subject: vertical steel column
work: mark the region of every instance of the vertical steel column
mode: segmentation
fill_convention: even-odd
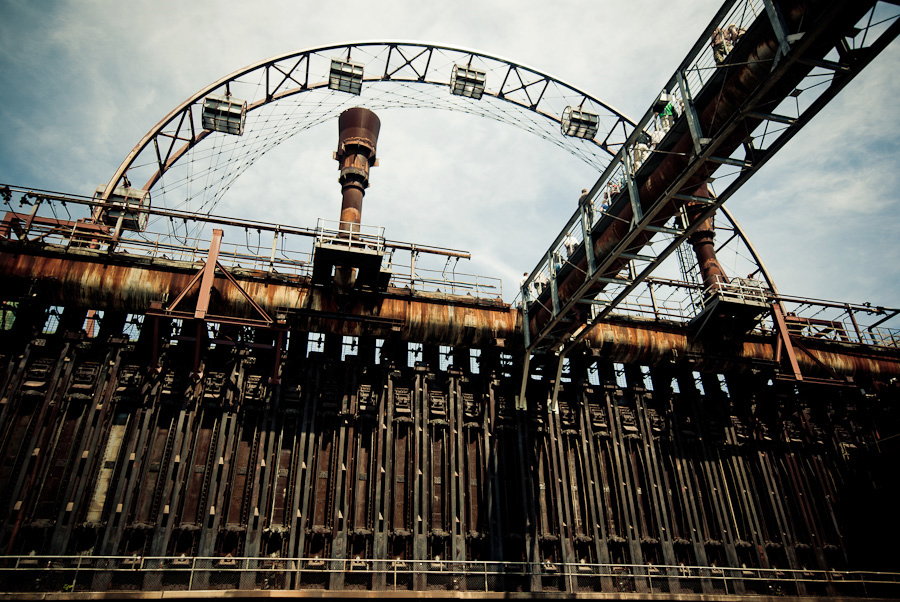
[[[332,558],[345,560],[342,562],[334,562],[336,571],[330,575],[329,585],[330,589],[344,589],[344,574],[348,549],[348,527],[351,523],[351,499],[349,490],[353,482],[349,478],[356,473],[352,470],[356,459],[352,451],[357,439],[357,430],[350,419],[352,409],[345,405],[358,390],[356,375],[352,368],[354,364],[346,364],[340,367],[345,371],[340,380],[343,387],[339,392],[342,406],[339,410],[335,468],[335,489],[333,505],[334,525],[332,536]]]
[[[115,480],[115,484],[112,499],[116,506],[116,511],[113,520],[108,521],[99,548],[101,554],[116,555],[126,555],[131,551],[119,549],[125,530],[129,528],[131,520],[130,506],[133,495],[140,487],[141,465],[144,458],[144,452],[154,421],[154,411],[148,408],[131,409],[136,416],[131,422],[132,427],[125,437],[125,448],[123,456],[127,464]],[[117,399],[115,403],[123,405],[128,402]]]
[[[569,563],[573,562],[572,530],[571,501],[569,478],[562,459],[565,455],[563,435],[558,408],[546,408],[542,417],[545,425],[542,437],[536,439],[536,444],[542,448],[538,450],[539,457],[546,458],[546,474],[542,484],[551,509],[544,508],[541,513],[546,512],[548,525],[554,525],[543,536],[553,533],[559,538],[552,557],[555,562]],[[568,571],[559,588],[564,591],[573,591],[574,585]],[[547,560],[546,552],[541,560]]]
[[[230,472],[237,429],[238,416],[233,412],[223,412],[219,425],[220,432],[216,439],[216,445],[211,456],[212,461],[208,468],[212,474],[207,477],[211,483],[205,506],[208,512],[198,546],[200,553],[205,556],[223,555],[222,551],[217,548],[217,539],[224,526],[227,499],[226,495],[227,483],[226,478]],[[236,370],[241,366],[243,362],[237,362]]]
[[[670,502],[671,491],[667,486],[658,446],[659,439],[648,411],[653,394],[649,392],[643,393],[635,392],[635,399],[636,412],[639,426],[642,433],[643,452],[645,459],[644,464],[647,475],[648,482],[651,486],[649,493],[659,529],[657,537],[659,541],[664,563],[671,566],[676,565],[672,539],[672,508]],[[666,574],[669,591],[673,592],[677,591],[677,580],[674,575]]]
[[[638,518],[634,500],[635,492],[626,456],[626,443],[623,436],[623,431],[618,403],[612,399],[613,395],[607,392],[607,410],[611,430],[612,452],[615,486],[618,491],[618,502],[623,505],[620,509],[627,523],[627,530],[622,534],[626,540],[630,556],[630,563],[636,565],[643,565],[644,561],[637,528]],[[639,592],[647,592],[646,580],[636,576],[634,580],[635,589]],[[617,397],[625,393],[620,389],[614,389]],[[636,569],[635,574],[640,575],[643,571]]]
[[[412,474],[413,478],[412,512],[409,519],[412,523],[413,541],[413,559],[417,561],[427,560],[428,532],[427,520],[429,505],[431,472],[430,449],[426,418],[427,414],[425,379],[425,369],[416,365],[412,401],[413,426],[411,436],[413,440]],[[425,567],[425,563],[417,562],[412,564],[417,570],[413,575],[413,589],[418,590],[426,589],[426,576],[418,571]]]
[[[694,155],[701,155],[703,145],[707,143],[709,139],[703,137],[702,129],[689,87],[688,83],[684,76],[684,72],[680,70],[676,73],[676,79],[684,106],[684,111],[693,143]]]
[[[393,463],[393,380],[391,371],[383,367],[381,371],[383,385],[376,390],[378,404],[375,470],[375,508],[376,514],[374,522],[373,545],[373,559],[385,561],[388,559],[388,535],[391,528],[392,485],[394,480]],[[386,575],[382,572],[375,572],[372,586],[374,590],[383,590],[386,586]],[[381,357],[384,365],[385,358]]]
[[[219,253],[223,236],[223,230],[219,229],[214,229],[212,238],[205,263],[202,271],[202,275],[194,317],[199,320],[205,319],[209,309],[209,305],[211,298],[211,294],[215,278],[215,272],[218,260]]]
[[[638,189],[635,182],[635,173],[637,170],[635,166],[630,152],[623,153],[624,171],[623,176],[625,181],[627,194],[632,211],[630,223],[630,228],[635,226],[643,219],[643,209]],[[614,277],[614,274],[609,275]]]
[[[0,507],[12,508],[10,513],[3,518],[2,534],[7,550],[11,550],[21,526],[31,506],[31,499],[41,466],[46,456],[46,438],[56,420],[59,404],[50,402],[58,397],[57,391],[65,391],[73,370],[77,353],[72,343],[66,342],[60,346],[60,353],[55,359],[52,370],[46,374],[45,391],[39,395],[30,395],[38,391],[19,391],[17,404],[20,417],[4,449],[4,476],[8,478],[0,492]],[[32,408],[33,400],[37,400],[38,407],[36,413]]]
[[[299,427],[301,430],[299,448],[297,452],[299,467],[296,473],[295,487],[300,493],[293,519],[294,528],[291,533],[294,547],[291,556],[306,558],[311,556],[309,550],[308,533],[312,533],[314,526],[313,494],[317,480],[316,456],[318,425],[318,400],[311,375],[316,374],[316,366],[305,363],[302,351],[298,355],[289,359],[295,370],[293,376],[296,380],[286,389],[292,392],[292,402],[302,408]],[[306,332],[292,332],[292,339],[301,340]],[[295,582],[293,587],[299,587],[301,583]]]
[[[181,485],[185,479],[187,468],[186,458],[189,457],[196,413],[191,402],[186,400],[186,407],[181,407],[172,448],[170,464],[163,469],[170,475],[166,478],[161,503],[162,518],[157,521],[157,526],[150,553],[153,556],[164,556],[172,553],[170,541],[176,519],[177,506],[181,500]],[[188,398],[193,401],[193,397]]]
[[[763,0],[764,5],[772,27],[778,44],[778,49],[774,57],[772,65],[772,71],[776,68],[782,58],[787,55],[790,50],[790,44],[787,33],[787,27],[782,14],[778,7],[776,7],[772,0]]]
[[[468,450],[464,438],[465,423],[464,410],[464,399],[461,393],[461,381],[464,377],[455,372],[449,374],[447,386],[447,410],[449,446],[449,468],[447,472],[450,476],[449,491],[449,515],[447,519],[450,527],[450,544],[451,548],[450,559],[456,562],[466,561],[467,556],[465,533],[469,520],[466,510],[470,493],[466,485],[468,477],[467,455],[476,450]],[[470,530],[475,530],[474,524]]]
[[[695,446],[687,440],[688,436],[685,431],[686,427],[673,420],[672,427],[675,431],[673,439],[673,453],[676,481],[681,496],[682,504],[687,513],[686,518],[691,531],[690,539],[696,560],[696,564],[700,566],[708,566],[709,562],[706,551],[705,544],[708,534],[708,530],[705,520],[705,515],[700,492],[696,476],[694,457]],[[693,575],[688,575],[685,583],[691,586],[695,583],[699,583],[703,593],[713,593],[712,584],[707,576]],[[673,403],[673,417],[677,417],[680,413],[679,404]]]
[[[171,449],[169,443],[174,440],[175,434],[174,426],[175,416],[174,409],[168,404],[156,403],[155,395],[148,400],[154,409],[152,424],[153,432],[147,445],[143,450],[140,468],[140,486],[135,492],[135,500],[133,506],[133,521],[135,527],[148,531],[154,527],[157,513],[157,497],[161,496],[166,480],[166,467]]]
[[[585,472],[581,480],[586,484],[585,489],[588,496],[587,503],[588,514],[585,518],[586,526],[585,532],[591,538],[595,556],[588,559],[588,563],[610,564],[607,523],[603,491],[610,484],[604,480],[599,465],[601,461],[601,452],[597,445],[597,438],[602,434],[594,430],[595,419],[590,408],[596,394],[592,386],[585,382],[580,392],[581,402],[577,404],[580,426],[579,431],[580,445],[575,446],[575,451],[579,454],[581,467]],[[600,580],[601,591],[612,591],[614,586],[609,576],[603,576]]]
[[[533,407],[531,413],[515,412],[515,440],[520,478],[525,495],[524,514],[525,521],[521,526],[525,547],[525,561],[529,564],[530,582],[532,591],[541,591],[540,572],[534,568],[541,563],[540,532],[542,519],[539,498],[539,492],[541,485],[539,471],[539,458],[535,457],[534,442],[535,436],[531,434],[529,422],[532,413],[537,410]]]
[[[582,196],[579,200],[579,208],[580,216],[579,220],[583,241],[587,264],[587,271],[585,275],[586,279],[591,277],[594,273],[596,269],[596,264],[594,252],[594,247],[591,232],[593,225],[593,210],[591,198],[585,194],[589,191],[584,190]],[[527,320],[525,326],[527,329]]]
[[[52,549],[71,549],[70,541],[78,520],[85,513],[86,489],[93,483],[93,476],[97,467],[96,450],[113,410],[110,401],[114,388],[110,384],[118,370],[121,349],[109,349],[102,361],[111,368],[107,371],[101,371],[99,381],[93,391],[92,399],[86,403],[78,429],[79,434],[73,446],[73,451],[79,455],[80,461],[72,474],[70,474],[52,538]]]
[[[486,455],[485,462],[485,473],[488,479],[488,490],[485,498],[488,504],[486,511],[488,518],[488,535],[490,539],[490,556],[494,558],[506,558],[506,552],[503,535],[509,531],[504,519],[501,473],[501,467],[505,466],[502,461],[502,436],[497,432],[501,422],[498,410],[497,389],[499,381],[489,376],[490,372],[483,365],[482,370],[487,387],[487,407],[484,413],[484,434]]]

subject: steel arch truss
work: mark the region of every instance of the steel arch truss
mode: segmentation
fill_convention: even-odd
[[[526,66],[470,50],[412,42],[362,42],[321,47],[275,57],[243,68],[199,90],[160,120],[127,155],[99,196],[106,201],[118,186],[143,184],[144,190],[182,190],[185,198],[177,200],[166,199],[162,204],[208,212],[239,174],[266,152],[298,132],[331,119],[347,106],[360,105],[374,109],[427,107],[453,110],[489,118],[519,127],[548,140],[602,171],[630,135],[634,123],[609,105],[564,82]],[[205,129],[202,118],[204,102],[209,96],[246,101],[246,130],[239,136]],[[331,89],[328,85],[334,61],[362,67],[361,95]],[[458,68],[481,75],[483,88],[478,94],[451,92],[450,86]],[[590,127],[567,136],[563,126],[573,111],[588,117]],[[175,176],[172,172],[177,166],[192,163]]]

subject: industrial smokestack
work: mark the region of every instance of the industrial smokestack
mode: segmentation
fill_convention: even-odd
[[[362,200],[369,183],[369,169],[376,164],[376,147],[380,126],[380,121],[376,114],[366,108],[354,107],[343,112],[339,118],[339,140],[335,158],[339,163],[340,174],[339,181],[342,187],[342,202],[340,218],[340,230],[348,232],[358,232],[361,219]]]
[[[339,164],[340,173],[339,180],[342,187],[342,202],[339,228],[342,238],[352,239],[360,230],[362,203],[365,191],[369,183],[369,169],[376,164],[376,147],[380,126],[380,121],[376,114],[366,108],[354,107],[343,112],[339,118],[339,133],[338,148],[334,155]],[[342,289],[352,288],[355,282],[358,269],[351,266],[336,266],[334,278],[335,284]]]
[[[690,235],[689,241],[692,246],[696,256],[702,280],[704,290],[710,293],[716,293],[722,285],[729,282],[725,272],[718,260],[716,254],[714,240],[714,216],[703,221],[698,229]],[[692,204],[687,207],[688,218],[692,221],[706,208],[702,205]],[[710,198],[708,186],[704,184],[692,193],[696,196]]]

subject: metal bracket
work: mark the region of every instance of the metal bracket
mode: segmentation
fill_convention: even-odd
[[[676,72],[676,79],[684,104],[684,110],[693,142],[695,154],[699,155],[702,151],[702,145],[706,141],[703,137],[698,117],[687,82],[684,77],[684,72],[680,70]]]
[[[790,43],[787,36],[786,27],[781,11],[775,6],[772,0],[763,0],[764,5],[772,26],[775,35],[779,45],[778,50],[773,61],[772,70],[776,68],[781,58],[788,54],[790,47]]]
[[[275,321],[268,314],[243,288],[225,267],[218,262],[218,257],[224,230],[218,229],[213,229],[213,236],[204,265],[192,278],[171,304],[159,310],[150,310],[146,314],[167,317],[175,317],[254,326],[271,327],[275,325]],[[217,268],[248,302],[261,319],[253,319],[219,316],[209,316],[208,311]],[[178,307],[188,294],[199,281],[199,287],[197,303],[193,312],[178,311]]]
[[[551,292],[552,310],[554,317],[560,313],[560,303],[559,299],[557,278],[558,272],[555,265],[554,253],[550,252],[547,256],[548,265],[550,273],[550,277],[549,284]]]
[[[521,411],[527,410],[526,391],[530,368],[531,354],[526,347],[522,371],[522,376],[519,395],[516,396],[515,401],[515,409]]]
[[[786,352],[794,378],[798,381],[803,381],[803,377],[800,370],[796,355],[785,320],[783,310],[780,303],[778,302],[772,304],[772,313],[775,320],[777,333],[776,344],[776,363],[780,361],[782,346]]]
[[[558,395],[560,387],[561,376],[566,355],[564,353],[560,353],[558,357],[553,384],[552,393],[548,410],[557,414],[559,410],[558,403]]]
[[[530,304],[527,300],[527,291],[528,285],[527,283],[521,288],[522,302],[522,324],[524,343],[526,351],[530,346],[530,338],[529,311]]]
[[[583,244],[587,261],[588,270],[586,276],[587,279],[593,274],[596,268],[592,240],[590,235],[592,223],[590,205],[591,200],[588,200],[580,205],[580,220],[582,232]]]
[[[632,208],[632,217],[630,226],[632,229],[640,222],[643,217],[643,211],[640,204],[640,199],[634,179],[633,174],[633,163],[630,154],[626,152],[622,155],[625,166],[624,175],[630,203]]]

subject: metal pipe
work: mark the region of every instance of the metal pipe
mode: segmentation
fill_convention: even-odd
[[[376,164],[376,148],[380,127],[380,120],[374,112],[359,106],[345,110],[339,117],[339,140],[335,158],[339,163],[340,174],[339,181],[342,187],[342,202],[340,218],[342,231],[357,232],[360,223],[363,197],[369,184],[369,169]]]
[[[268,312],[294,311],[309,331],[356,336],[364,334],[385,338],[397,335],[407,341],[486,347],[502,342],[507,349],[523,345],[520,312],[505,303],[461,296],[420,296],[395,288],[373,305],[359,301],[339,306],[336,296],[324,289],[308,286],[298,279],[276,280],[261,272],[234,275],[249,296]],[[173,298],[190,283],[194,267],[178,270],[171,266],[127,264],[107,258],[102,262],[33,255],[0,253],[0,272],[5,276],[5,295],[22,295],[37,281],[43,302],[96,309],[145,312],[154,300]],[[689,340],[685,329],[649,321],[635,321],[599,324],[585,340],[592,349],[617,361],[651,364],[690,357],[713,370],[775,360],[771,338],[747,335],[731,357],[716,359],[716,352],[707,352],[701,343]],[[897,351],[836,342],[802,339],[806,350],[796,357],[804,374],[821,372],[823,365],[838,374],[869,375],[878,380],[900,376],[900,358]],[[250,316],[254,311],[238,289],[217,278],[215,305],[211,308],[217,315]]]
[[[724,283],[728,283],[728,278],[717,259],[714,241],[715,235],[714,216],[703,221],[698,229],[693,232],[688,239],[696,256],[703,284],[703,291],[714,292]],[[687,213],[689,221],[693,222],[698,216],[704,212],[704,206],[699,204],[692,204],[687,207]],[[704,183],[692,194],[696,196],[710,198],[708,185]]]
[[[744,44],[749,49],[734,68],[725,71],[720,84],[698,91],[694,101],[702,132],[715,133],[741,111],[742,104],[768,77],[780,44],[770,28],[760,27],[747,32]],[[664,194],[688,167],[695,149],[691,133],[685,129],[680,136],[666,151],[650,173],[638,176],[635,186],[641,208],[646,211],[655,200]],[[594,257],[606,256],[628,235],[634,214],[632,203],[618,202],[609,210],[616,218],[591,235]],[[789,2],[781,7],[789,26],[795,31],[804,20],[814,20],[824,16],[835,20],[827,24],[832,30],[841,26],[842,20],[833,16],[826,3],[811,5],[801,2]],[[561,300],[569,300],[583,283],[586,264],[583,249],[578,249],[571,260],[579,269],[572,271],[558,283],[558,294]],[[745,141],[747,132],[753,131],[761,120],[747,115],[743,121],[746,126],[729,132],[717,142],[718,155],[728,156]],[[805,75],[804,69],[800,67],[786,74],[760,101],[778,104]],[[548,293],[544,293],[531,316],[531,332],[539,332],[553,319]],[[679,192],[688,192],[704,185],[718,166],[712,163],[706,163],[691,174]],[[651,225],[663,226],[676,210],[676,203],[671,203],[658,212]],[[653,236],[654,232],[643,232],[635,238],[631,247],[636,250],[646,245]],[[627,259],[621,258],[602,276],[613,277],[625,266]],[[595,295],[605,286],[601,281],[588,291],[586,295]],[[849,3],[842,13],[857,14]],[[827,36],[823,36],[819,46],[826,43]]]
[[[334,155],[339,164],[340,173],[339,180],[342,187],[342,202],[339,228],[341,236],[352,240],[354,233],[358,233],[360,228],[363,197],[369,184],[369,169],[376,164],[376,147],[380,126],[380,119],[372,111],[358,106],[341,112],[339,119],[339,135],[338,148]],[[351,266],[339,266],[335,269],[334,280],[338,288],[347,289],[353,286],[358,270]]]

